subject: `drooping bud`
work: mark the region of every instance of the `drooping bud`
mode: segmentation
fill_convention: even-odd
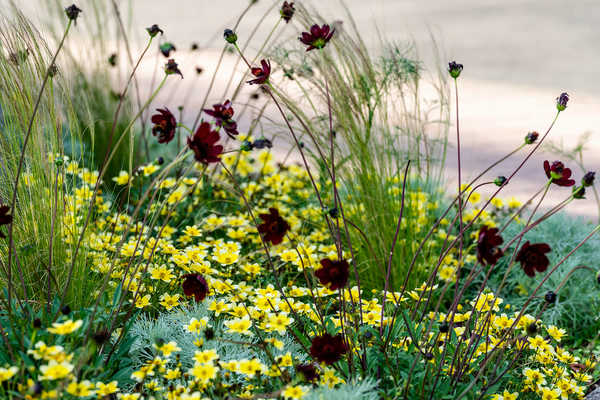
[[[183,80],[183,76],[181,72],[178,67],[178,64],[173,60],[175,59],[169,59],[165,66],[165,73],[168,75],[176,74],[180,75]]]
[[[159,47],[159,49],[163,55],[164,56],[168,58],[170,56],[171,52],[176,51],[176,48],[172,43],[168,42],[164,42],[166,43],[162,43]]]
[[[455,79],[459,77],[463,69],[463,65],[455,62],[456,61],[453,61],[448,64],[448,71],[451,77]]]
[[[227,42],[231,44],[235,44],[236,43],[238,38],[236,33],[233,30],[229,29],[225,29],[224,34],[224,38],[226,41]]]
[[[263,138],[262,138],[255,140],[253,143],[253,147],[256,149],[260,149],[271,148],[273,147],[272,143],[269,139]]]
[[[152,38],[158,35],[159,32],[162,36],[164,33],[164,32],[162,29],[161,30],[157,24],[153,24],[153,25],[147,28],[146,29],[148,33]]]
[[[531,131],[533,132],[529,132],[525,137],[525,143],[528,144],[532,144],[536,142],[539,136],[539,133],[535,131]]]

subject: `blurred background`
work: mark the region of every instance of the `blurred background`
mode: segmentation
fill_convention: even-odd
[[[464,176],[473,176],[492,162],[517,147],[529,131],[545,132],[555,114],[555,98],[564,90],[572,97],[568,108],[560,117],[549,138],[557,145],[568,149],[577,145],[579,137],[586,132],[590,135],[584,152],[586,168],[600,170],[600,76],[600,53],[597,48],[600,41],[600,3],[596,0],[582,0],[571,2],[556,0],[483,0],[479,1],[459,0],[347,0],[343,3],[336,0],[296,2],[315,7],[329,21],[348,21],[346,9],[352,14],[366,43],[376,52],[381,39],[397,42],[413,42],[425,67],[432,72],[445,69],[448,61],[454,60],[465,65],[459,83],[459,94]],[[190,85],[196,85],[193,70],[197,65],[210,72],[223,45],[222,32],[224,28],[232,26],[242,10],[248,6],[248,0],[161,0],[132,0],[119,2],[135,43],[143,44],[146,40],[144,28],[156,22],[165,32],[164,39],[174,44],[178,49],[172,56],[179,62],[186,77],[177,87],[189,90]],[[544,159],[558,159],[558,154],[540,153],[531,160],[511,185],[510,193],[523,200],[538,189],[544,178],[542,163]],[[275,2],[259,0],[242,22],[237,32],[241,43]],[[18,4],[36,21],[49,18],[37,0],[20,0]],[[278,19],[277,9],[267,19],[254,41],[257,48]],[[589,215],[597,210],[591,199],[570,207],[571,212]],[[448,184],[456,177],[456,151],[453,147],[448,154]],[[192,97],[203,98],[211,74],[205,74],[194,88]],[[88,17],[96,0],[81,0],[77,4],[84,10],[83,15]],[[517,158],[493,171],[495,175],[508,175]],[[281,40],[293,40],[298,34],[290,24],[283,33]],[[177,98],[172,95],[159,100],[173,109],[177,107]],[[453,110],[449,140],[455,144],[455,115]],[[193,42],[199,43],[202,52],[190,54],[189,50]],[[156,63],[151,60],[145,70],[149,80]],[[553,194],[553,199],[561,199],[569,194],[564,191]],[[572,165],[577,180],[583,174]]]

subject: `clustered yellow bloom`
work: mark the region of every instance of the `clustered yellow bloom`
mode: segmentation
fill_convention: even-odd
[[[121,287],[130,304],[140,309],[174,312],[196,300],[186,297],[181,288],[181,278],[188,274],[202,274],[211,290],[205,301],[210,316],[192,318],[181,326],[181,331],[193,338],[196,348],[189,365],[181,362],[188,344],[167,338],[151,347],[152,355],[130,375],[145,393],[122,393],[115,381],[104,383],[75,379],[73,356],[62,347],[38,341],[27,353],[41,361],[40,378],[46,381],[63,381],[66,392],[77,397],[117,395],[119,399],[155,398],[158,393],[169,399],[179,400],[208,398],[211,386],[216,382],[235,398],[252,398],[263,393],[264,378],[295,375],[294,366],[306,361],[286,351],[284,344],[298,319],[320,323],[322,316],[316,306],[339,301],[360,306],[363,324],[376,328],[392,323],[392,307],[424,298],[455,282],[458,269],[462,266],[453,252],[444,257],[437,272],[438,282],[427,283],[406,292],[375,290],[369,295],[355,286],[338,293],[320,285],[305,287],[302,277],[318,269],[322,258],[337,258],[338,252],[325,224],[311,223],[322,220],[323,209],[310,202],[312,187],[305,170],[296,166],[278,170],[269,152],[262,152],[254,161],[248,155],[225,154],[222,161],[240,177],[262,176],[242,183],[241,188],[259,212],[275,206],[290,225],[289,238],[269,248],[271,261],[267,262],[253,218],[242,209],[224,215],[221,210],[205,210],[199,214],[201,196],[197,178],[166,177],[159,182],[160,198],[147,206],[150,212],[169,220],[164,226],[146,226],[127,214],[112,212],[108,198],[99,195],[96,204],[98,214],[83,242],[89,254],[93,271],[103,277],[110,272],[110,289]],[[575,373],[567,366],[579,360],[558,344],[567,332],[556,326],[544,326],[531,315],[508,312],[502,299],[487,289],[481,296],[457,307],[452,316],[455,325],[449,333],[423,335],[419,340],[439,355],[446,340],[465,334],[467,320],[484,339],[474,344],[467,368],[473,371],[481,359],[499,346],[508,351],[523,349],[527,361],[519,372],[523,374],[522,385],[490,396],[495,400],[516,400],[521,393],[536,393],[541,399],[578,398],[591,377],[584,372]],[[70,243],[83,220],[82,209],[98,176],[70,161],[65,168],[68,173],[79,178],[82,183],[67,200],[69,212],[65,220],[64,240]],[[426,231],[433,220],[433,212],[439,204],[422,191],[408,191],[405,200],[415,211],[414,221],[407,222],[416,233]],[[275,355],[274,359],[253,354],[235,357],[220,351],[207,333],[219,328],[219,340],[253,348],[267,348]],[[312,388],[298,380],[286,380],[277,391],[285,399],[302,399]],[[241,205],[238,197],[228,191],[228,175],[216,171],[213,192],[215,198]],[[319,364],[319,377],[315,384],[332,388],[345,382],[339,371]],[[149,164],[142,167],[143,177],[122,171],[113,181],[120,186],[155,174],[161,166]],[[82,320],[55,322],[47,331],[56,335],[68,335],[82,327]],[[338,308],[333,306],[326,316],[332,329],[341,332],[345,322]],[[471,221],[478,212],[481,195],[473,192],[469,200],[473,208],[464,213],[465,222]],[[440,246],[446,240],[454,240],[445,232],[450,221],[442,220],[432,245]],[[393,339],[391,346],[399,351],[414,351],[411,337]],[[402,180],[393,177],[387,190],[398,198],[402,192]],[[350,203],[346,211],[350,217],[360,216],[365,205]],[[449,314],[432,312],[427,322],[440,323],[450,318]],[[0,381],[11,379],[19,369],[0,369]],[[402,237],[398,245],[415,251],[419,243]],[[527,327],[537,323],[544,333],[526,337]],[[274,286],[272,276],[284,272],[290,280]],[[494,225],[493,212],[482,212],[482,223]],[[491,199],[497,210],[505,206],[500,199]],[[516,331],[506,340],[500,340],[514,325]],[[507,208],[517,208],[518,202],[511,198]],[[474,255],[468,254],[464,262],[474,262]],[[138,269],[129,262],[141,262]],[[366,346],[375,346],[375,341],[368,341]],[[344,258],[350,259],[351,255],[343,251]]]

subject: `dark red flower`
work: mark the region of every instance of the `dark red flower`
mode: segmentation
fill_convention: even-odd
[[[551,179],[553,183],[559,186],[568,187],[575,185],[575,181],[572,179],[570,179],[572,173],[570,169],[565,167],[563,163],[559,161],[555,161],[550,165],[549,161],[545,160],[543,165],[546,174],[549,179]]]
[[[232,118],[234,114],[234,111],[231,105],[231,101],[227,100],[222,104],[214,104],[212,109],[204,109],[203,111],[207,114],[215,118],[215,123],[223,128],[230,138],[234,139],[234,136],[240,134],[237,130],[237,124]]]
[[[516,261],[520,262],[523,269],[526,274],[531,277],[534,277],[536,271],[540,272],[544,272],[547,268],[549,264],[549,260],[545,254],[551,251],[550,245],[543,243],[531,244],[528,240],[521,248],[517,254]]]
[[[489,228],[486,224],[480,228],[478,236],[477,249],[477,258],[480,263],[484,265],[492,265],[497,263],[498,259],[502,257],[503,251],[497,247],[503,243],[502,237],[497,233],[499,232],[498,228]]]
[[[295,367],[296,371],[303,377],[305,381],[310,382],[316,381],[319,377],[319,371],[316,366],[312,363],[308,363],[310,364],[300,364]]]
[[[350,349],[340,333],[335,336],[325,333],[325,334],[314,337],[310,348],[310,353],[312,357],[320,362],[330,365],[341,359],[341,357]]]
[[[329,25],[325,24],[320,27],[316,24],[310,28],[310,32],[303,32],[302,35],[299,39],[302,43],[308,46],[306,51],[323,48],[329,41],[332,37],[336,29],[331,29]]]
[[[220,161],[219,155],[223,152],[223,146],[215,144],[219,141],[220,137],[218,132],[211,129],[211,125],[206,122],[202,122],[196,131],[193,137],[188,137],[187,141],[190,148],[194,153],[196,161],[206,164],[218,162]]]
[[[4,225],[8,225],[12,223],[13,219],[12,215],[9,214],[10,210],[10,207],[6,205],[0,205],[0,226]],[[5,236],[1,230],[0,233],[0,238],[5,238]]]
[[[283,20],[287,23],[291,20],[295,12],[294,3],[294,2],[287,3],[289,2],[285,1],[284,2],[280,10],[280,14]]]
[[[271,70],[271,65],[269,61],[263,59],[261,62],[261,68],[257,67],[251,68],[251,73],[257,78],[252,80],[248,81],[249,84],[259,84],[261,85],[267,82],[270,76]]]
[[[322,267],[316,270],[315,273],[321,284],[327,287],[331,290],[335,290],[343,288],[347,283],[349,276],[349,266],[347,260],[333,260],[325,258],[320,261]]]
[[[196,302],[200,302],[205,298],[209,291],[208,283],[202,275],[198,274],[188,274],[183,276],[184,282],[183,280],[182,286],[185,296],[189,297],[194,296]]]
[[[258,226],[259,233],[263,235],[263,239],[267,242],[270,242],[274,245],[281,244],[286,233],[290,228],[290,226],[279,214],[278,210],[274,208],[269,208],[269,214],[259,214],[260,217],[264,222]]]
[[[169,143],[174,137],[176,132],[177,122],[175,116],[171,113],[169,109],[165,107],[164,109],[157,109],[158,113],[151,117],[151,121],[154,125],[152,129],[152,133],[154,136],[158,136],[158,143]]]

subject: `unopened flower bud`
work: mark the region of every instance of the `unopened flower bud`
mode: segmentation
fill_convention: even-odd
[[[532,144],[536,142],[539,136],[539,133],[535,131],[531,131],[533,132],[529,132],[525,137],[525,143],[528,144]]]
[[[591,171],[589,172],[588,172],[583,176],[582,181],[581,180],[583,186],[588,187],[593,185],[595,178],[595,172]]]
[[[569,95],[565,92],[564,92],[556,99],[557,103],[557,108],[559,111],[563,111],[567,108],[567,104],[569,100]]]
[[[507,179],[505,176],[498,176],[498,177],[494,179],[494,184],[499,187],[503,186],[506,183]]]
[[[48,76],[52,78],[58,74],[58,66],[57,68],[56,64],[52,64],[48,69]]]
[[[114,53],[110,55],[108,59],[108,63],[113,67],[116,66],[117,62],[117,55],[118,54]]]
[[[165,66],[165,73],[168,75],[176,74],[180,75],[183,80],[183,76],[181,72],[178,67],[178,64],[173,60],[175,59],[169,59]]]
[[[545,301],[550,304],[554,304],[555,303],[557,299],[557,295],[556,293],[552,291],[548,291],[545,295]]]
[[[448,71],[451,77],[455,79],[459,77],[463,69],[463,65],[455,62],[456,61],[453,61],[448,64]]]
[[[166,43],[162,43],[159,47],[160,52],[164,55],[163,56],[168,58],[170,56],[171,52],[176,51],[176,48],[172,43],[168,42],[164,42]]]
[[[253,145],[250,141],[246,140],[242,143],[242,144],[240,148],[243,151],[250,151],[253,149]]]
[[[235,44],[236,43],[238,38],[236,33],[233,30],[229,29],[225,29],[224,34],[224,38],[227,42],[231,44]]]
[[[269,139],[263,138],[254,140],[253,147],[257,149],[272,148],[272,143]]]
[[[526,328],[528,335],[532,336],[538,333],[538,327],[536,322],[532,322],[534,323],[530,323]]]
[[[572,195],[574,199],[585,199],[585,188],[584,186],[580,186],[578,187],[574,186],[572,190]]]
[[[148,33],[152,38],[158,35],[159,32],[161,35],[165,33],[164,32],[162,29],[161,30],[157,24],[154,24],[150,27],[146,28],[146,29]]]
[[[65,12],[69,20],[76,21],[76,20],[81,12],[83,11],[76,6],[74,4],[70,6],[66,8],[65,7]]]
[[[443,322],[440,326],[439,329],[440,333],[447,333],[449,330],[449,324],[447,322]]]

